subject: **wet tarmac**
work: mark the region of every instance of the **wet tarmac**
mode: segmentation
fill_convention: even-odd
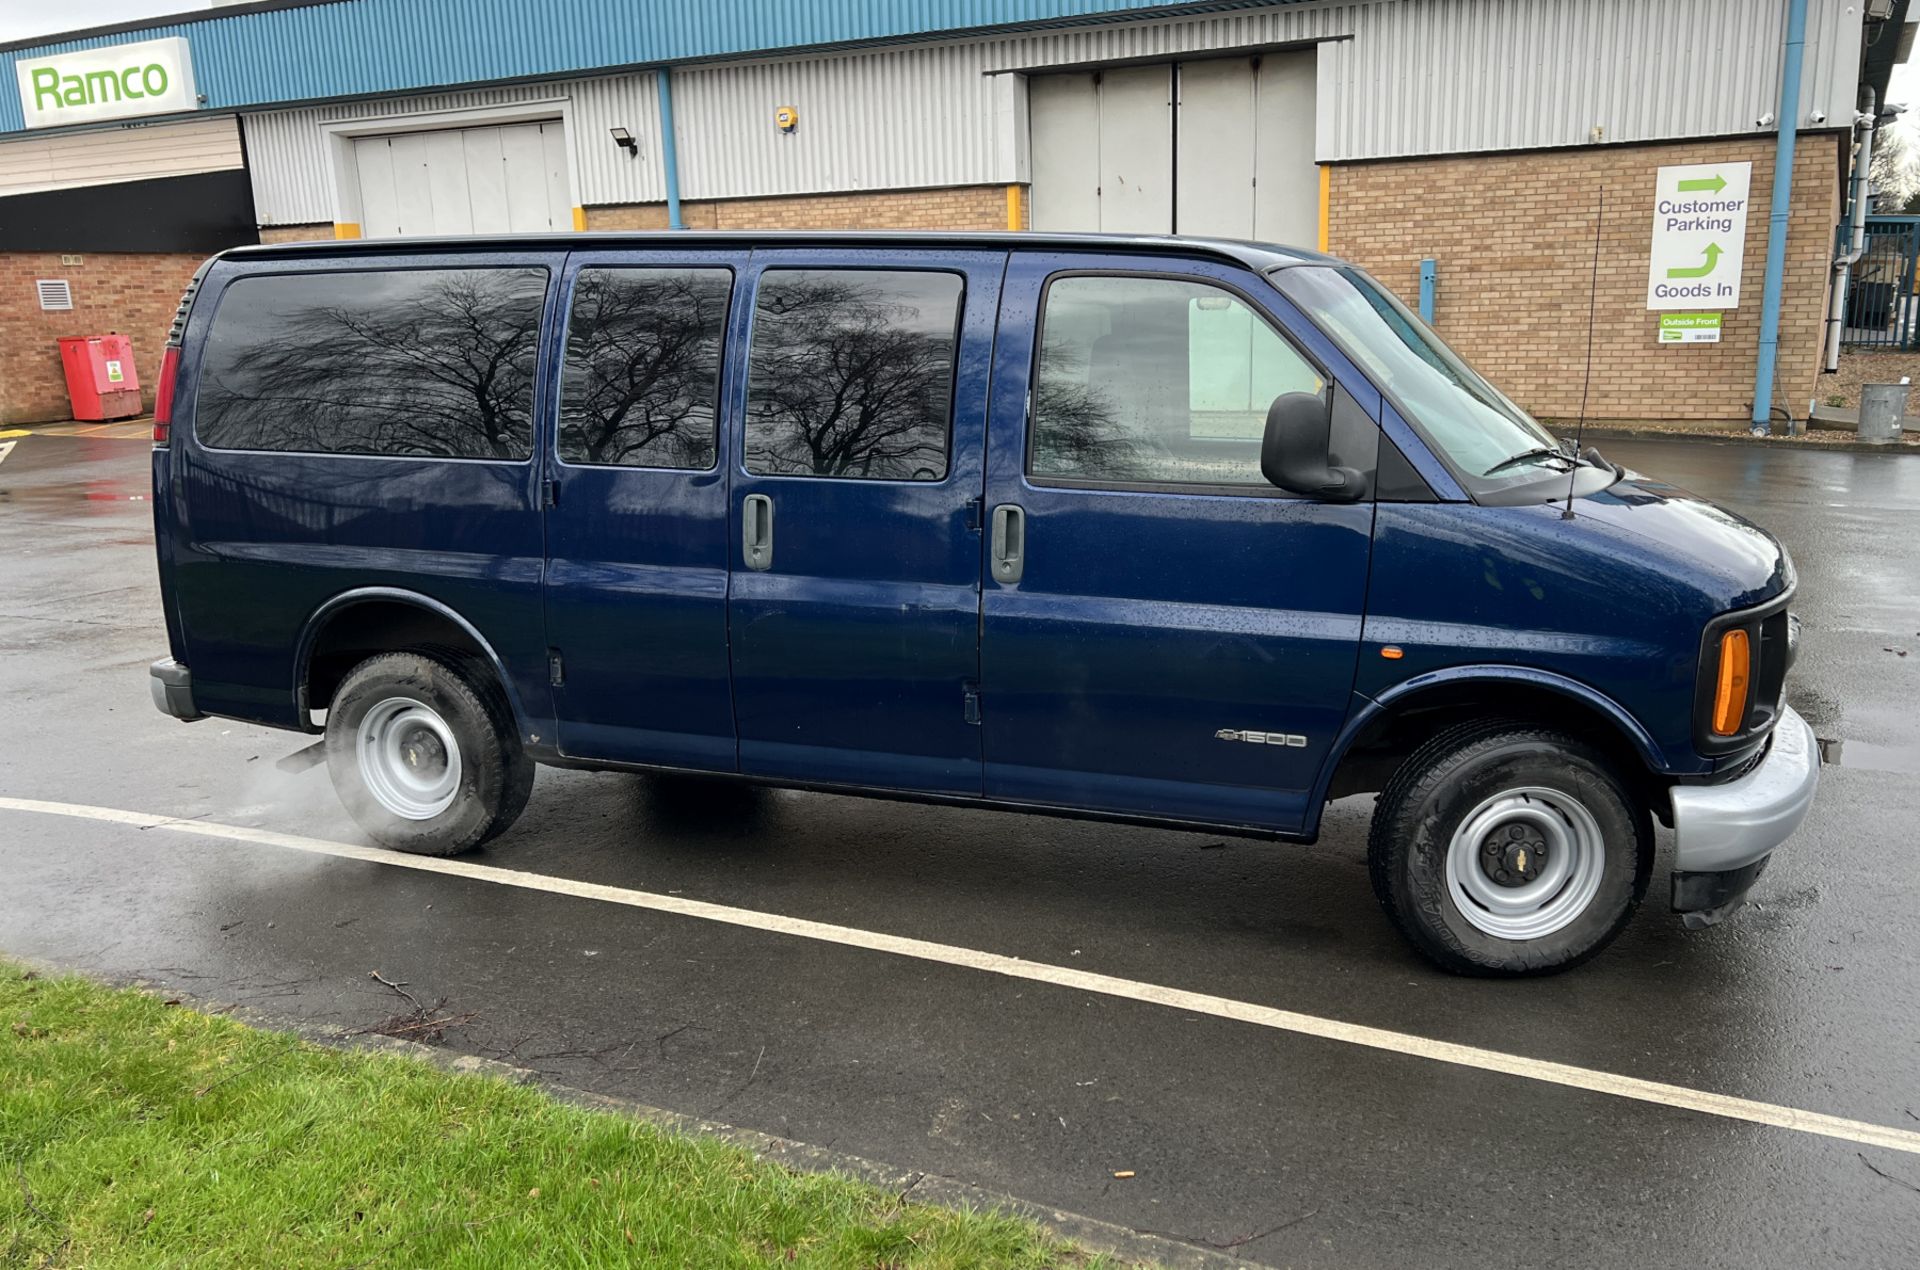
[[[1282,1266],[1914,1265],[1919,1247],[1920,1157],[879,952],[599,902],[224,841],[0,810],[0,949],[309,1022],[363,1027],[393,1013],[372,969],[476,1017],[448,1045],[541,1069],[555,1079],[931,1172]],[[1830,756],[1818,806],[1731,922],[1691,933],[1654,901],[1596,963],[1552,980],[1492,984],[1437,975],[1406,950],[1373,905],[1363,866],[1368,799],[1337,803],[1315,848],[665,779],[543,771],[526,818],[480,862],[970,948],[1895,1127],[1920,1130],[1920,853],[1920,459],[1692,442],[1610,442],[1607,456],[1716,498],[1779,533],[1799,564],[1803,649],[1789,692]],[[290,776],[274,766],[306,739],[216,720],[183,727],[151,709],[144,668],[165,650],[150,552],[143,444],[105,439],[27,437],[0,464],[0,796],[84,803],[359,842],[318,770]]]

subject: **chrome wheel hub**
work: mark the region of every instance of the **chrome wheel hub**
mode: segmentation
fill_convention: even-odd
[[[1488,935],[1516,941],[1543,937],[1565,928],[1585,911],[1597,893],[1604,870],[1604,838],[1594,817],[1580,801],[1562,790],[1522,786],[1485,799],[1464,817],[1447,848],[1445,869],[1449,896],[1468,923]]]
[[[438,713],[415,699],[396,697],[377,702],[362,719],[356,734],[356,758],[363,785],[383,808],[401,819],[427,821],[445,812],[458,795],[462,773],[461,752],[449,726]]]

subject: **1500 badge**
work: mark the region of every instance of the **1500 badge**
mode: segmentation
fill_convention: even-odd
[[[1259,744],[1303,748],[1309,743],[1304,735],[1273,732],[1227,729],[1219,729],[1214,735],[1216,739]]]

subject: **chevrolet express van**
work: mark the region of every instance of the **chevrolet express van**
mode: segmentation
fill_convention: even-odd
[[[170,655],[151,670],[155,702],[178,719],[217,716],[316,734],[342,800],[373,840],[406,851],[454,854],[500,835],[526,806],[536,765],[723,773],[749,782],[1314,840],[1329,799],[1377,790],[1369,847],[1372,884],[1387,915],[1421,952],[1451,971],[1513,975],[1573,966],[1616,936],[1650,885],[1657,819],[1674,829],[1670,904],[1697,925],[1729,912],[1807,811],[1818,777],[1812,733],[1782,698],[1797,639],[1793,565],[1772,536],[1719,507],[1566,446],[1469,368],[1378,282],[1336,258],[1248,242],[1062,235],[680,234],[263,245],[210,259],[183,300],[164,359],[154,454],[156,537]]]

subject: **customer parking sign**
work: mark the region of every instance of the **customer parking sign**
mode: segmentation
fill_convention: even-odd
[[[1751,174],[1751,162],[1665,166],[1657,172],[1647,307],[1652,310],[1734,309],[1738,308]]]

